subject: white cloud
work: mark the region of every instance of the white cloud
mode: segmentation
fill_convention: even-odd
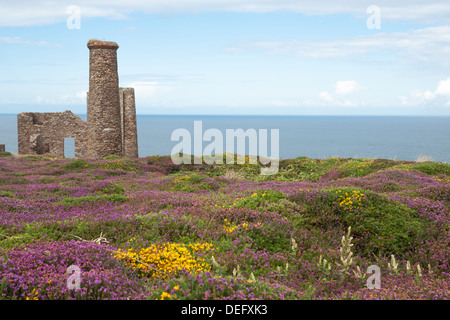
[[[426,100],[431,100],[435,98],[436,94],[436,93],[431,92],[430,90],[426,90],[423,94],[423,98]]]
[[[99,18],[122,19],[127,19],[126,13],[124,6],[115,5],[109,6],[107,2],[102,0],[86,1],[75,1],[69,0],[57,1],[52,1],[40,0],[36,1],[30,0],[24,0],[20,1],[0,1],[0,27],[7,26],[24,26],[49,25],[64,22],[72,15],[67,10],[69,6],[75,5],[80,6],[81,20],[88,18]]]
[[[361,89],[362,87],[355,81],[352,80],[348,81],[338,81],[335,85],[335,93],[339,95],[347,95],[357,91]]]
[[[85,100],[87,96],[87,91],[79,91],[81,92],[77,92],[75,95],[75,97],[81,99]]]
[[[321,93],[320,92],[319,97],[320,99],[326,102],[333,102],[334,100],[334,99],[333,95],[326,91]]]
[[[327,90],[322,92],[318,95],[319,100],[322,104],[329,105],[345,107],[357,107],[363,104],[359,102],[351,99],[348,96],[364,88],[357,82],[353,80],[346,80],[344,81],[337,81],[335,85],[334,84],[335,92],[330,94]]]
[[[132,82],[127,84],[127,87],[131,87],[134,88],[137,103],[144,105],[151,105],[155,104],[160,105],[164,102],[164,96],[171,91],[175,90],[175,87],[163,85],[156,81],[138,81]]]
[[[372,0],[340,0],[337,4],[335,0],[248,0],[154,0],[150,1],[142,0],[63,0],[59,1],[37,0],[8,1],[2,0],[0,4],[0,26],[23,26],[51,24],[63,22],[67,19],[66,8],[71,5],[78,5],[81,9],[82,19],[97,17],[117,19],[126,19],[129,14],[135,12],[171,14],[182,13],[215,12],[253,12],[260,13],[278,11],[287,11],[311,15],[350,14],[366,20],[368,16],[366,12],[367,7],[374,4]],[[450,21],[450,3],[438,0],[377,0],[376,4],[381,8],[381,15],[382,21],[410,21],[430,23]]]
[[[353,80],[343,80],[341,81],[337,81],[333,86],[335,90],[331,93],[327,91],[320,92],[315,100],[305,100],[301,101],[297,100],[273,100],[269,102],[269,105],[275,107],[291,107],[314,106],[322,106],[345,107],[356,107],[364,104],[350,98],[352,94],[364,88],[357,82]]]
[[[400,56],[402,61],[426,62],[432,62],[447,66],[450,65],[447,59],[442,58],[450,55],[450,26],[440,26],[402,32],[384,33],[378,33],[373,35],[353,37],[355,38],[324,41],[283,41],[261,42],[250,43],[233,48],[227,49],[238,51],[238,49],[253,48],[263,48],[267,53],[316,58],[345,58],[355,56],[364,56],[369,57],[370,53],[378,58],[380,53],[387,53],[393,55],[391,61],[396,61]]]
[[[298,102],[300,101],[292,100],[273,100],[269,102],[269,106],[278,107],[298,107],[302,105]]]
[[[11,44],[31,45],[38,46],[46,46],[61,47],[61,45],[57,44],[53,44],[46,41],[39,41],[24,39],[20,37],[6,37],[2,36],[1,38],[0,36],[0,43]]]
[[[408,98],[404,96],[400,96],[399,98],[401,102],[401,105],[407,105],[408,103]]]
[[[345,98],[344,99],[340,98],[337,97],[325,91],[319,94],[319,99],[323,102],[325,102],[320,105],[340,106],[341,107],[356,107],[361,105],[360,103],[354,100],[349,99]]]
[[[450,106],[450,77],[446,79],[439,82],[435,91],[428,90],[422,91],[418,90],[411,92],[410,96],[409,98],[404,96],[399,97],[403,105],[408,105],[412,106],[421,105],[433,105],[440,106],[444,105],[446,106]]]
[[[34,103],[38,104],[39,105],[59,105],[57,106],[64,105],[86,105],[86,99],[87,91],[82,91],[72,94],[65,94],[61,95],[58,97],[43,97],[39,95],[35,98]]]
[[[450,98],[450,78],[448,78],[448,79],[440,81],[436,91],[436,94],[440,95],[449,96]]]
[[[125,87],[131,87],[135,89],[136,103],[140,106],[161,106],[167,104],[166,98],[166,94],[175,90],[175,87],[162,85],[158,82],[154,81],[136,81],[125,84]],[[35,97],[32,103],[39,105],[64,106],[86,105],[87,101],[86,100],[87,91],[81,91],[73,93],[67,94],[62,94],[58,96],[53,96],[39,95]]]

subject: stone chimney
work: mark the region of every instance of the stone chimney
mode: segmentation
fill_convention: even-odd
[[[102,41],[93,39],[88,41],[87,46],[90,50],[89,69],[89,90],[87,110],[87,156],[93,158],[99,158],[111,155],[122,156],[122,132],[120,103],[118,73],[117,60],[117,49],[120,47],[114,42]]]
[[[122,123],[122,137],[123,157],[130,158],[137,158],[138,156],[137,126],[136,113],[134,88],[119,88],[120,98],[121,117]]]

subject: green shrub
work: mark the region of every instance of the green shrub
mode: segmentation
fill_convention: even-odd
[[[220,187],[219,184],[210,178],[193,173],[194,174],[190,174],[178,175],[173,181],[173,185],[171,190],[177,191],[194,192],[198,191],[203,190],[209,191],[216,190]]]
[[[415,211],[402,204],[391,201],[385,197],[369,191],[364,191],[353,188],[343,188],[309,192],[304,192],[292,197],[291,200],[303,206],[302,214],[296,222],[300,227],[327,230],[339,229],[343,231],[350,226],[356,242],[355,247],[360,255],[367,256],[374,254],[396,254],[400,255],[417,245],[416,239],[420,239],[429,223],[420,218]]]
[[[125,193],[125,189],[121,186],[117,184],[113,183],[103,189],[102,192],[106,194],[117,194],[122,195]]]
[[[0,180],[0,186],[3,185],[12,185],[27,184],[31,182],[25,178],[4,177],[3,177]]]
[[[246,207],[255,210],[267,210],[268,206],[273,209],[269,211],[277,211],[277,206],[272,204],[277,204],[280,200],[285,198],[287,196],[282,192],[278,191],[269,189],[265,190],[260,190],[258,189],[250,196],[242,198],[236,200],[233,206],[237,208],[241,208]]]
[[[186,215],[180,216],[174,216],[168,213],[163,212],[158,214],[148,215],[146,220],[141,219],[142,225],[153,238],[161,238],[165,241],[189,243],[199,239],[199,229],[197,225],[198,221],[196,219]]]
[[[18,233],[9,234],[4,230],[0,229],[0,248],[6,250],[10,250],[17,247],[20,247],[26,244],[35,242],[43,238],[47,239],[58,240],[62,238],[65,235],[53,225],[49,225],[45,226],[32,224],[28,224]]]
[[[299,157],[295,159],[283,160],[280,163],[280,168],[279,173],[275,175],[275,180],[302,181],[308,180],[306,181],[316,182],[324,175],[328,172],[335,169],[343,162],[347,160],[339,158],[330,158],[321,160],[319,159],[310,159],[306,157]]]
[[[15,196],[12,192],[8,191],[0,191],[0,197],[16,198],[15,197]]]
[[[39,177],[38,180],[43,183],[49,183],[54,181],[54,178],[52,177],[46,176],[42,176],[44,177]]]
[[[125,202],[128,198],[125,196],[117,194],[109,194],[111,195],[93,196],[86,196],[75,198],[66,198],[56,203],[60,204],[69,205],[75,206],[80,205],[82,205],[88,203],[92,203],[105,201],[118,202]]]
[[[378,171],[386,169],[392,167],[398,163],[392,160],[378,159],[352,159],[339,167],[339,171],[341,172],[341,177],[361,177],[369,175]]]
[[[38,161],[42,159],[42,157],[38,156],[25,156],[23,159],[34,161]]]
[[[11,156],[11,153],[9,152],[0,152],[0,157],[7,157]]]
[[[433,162],[423,162],[412,166],[412,169],[414,169],[426,174],[431,175],[446,174],[444,175],[450,176],[450,164],[445,163]]]
[[[83,159],[75,159],[77,160],[73,160],[65,164],[64,163],[64,168],[71,170],[85,168],[89,167],[89,164]]]
[[[272,253],[278,253],[288,251],[290,248],[290,234],[288,234],[281,229],[270,225],[265,225],[260,228],[251,228],[245,233],[253,241],[252,246],[257,250],[266,250]]]
[[[287,300],[297,300],[299,297],[299,292],[286,286],[275,286],[269,282],[253,278],[245,277],[239,272],[237,276],[229,275],[214,276],[219,272],[217,266],[213,274],[203,272],[196,276],[181,274],[178,278],[169,280],[152,292],[148,299],[161,299],[163,296],[165,300],[203,300],[208,299],[212,300],[227,299],[237,294],[244,296],[248,299],[266,299],[270,300],[279,299],[280,296]],[[264,312],[265,308],[260,308],[261,312]],[[206,282],[205,279],[211,279]]]
[[[137,171],[137,166],[129,160],[125,160],[120,158],[113,161],[108,161],[97,165],[100,169],[109,170],[113,170],[113,171],[117,170],[132,171]]]
[[[260,162],[260,158],[257,156],[252,159],[250,156],[246,155],[242,156],[235,153],[232,154],[234,155],[229,154],[231,159],[232,157],[233,159],[231,164],[230,161],[227,161],[227,154],[223,153],[221,158],[222,162],[223,163],[219,165],[224,165],[231,166],[229,165],[238,166],[253,166],[258,167],[262,166],[262,163]],[[214,160],[209,156],[202,156],[202,163],[206,163],[205,164]],[[213,153],[212,157],[215,157],[220,155],[214,155]]]
[[[108,160],[121,159],[122,157],[115,155],[110,155],[105,157],[102,159]]]

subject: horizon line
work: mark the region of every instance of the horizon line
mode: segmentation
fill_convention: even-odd
[[[433,115],[411,114],[331,114],[327,115],[323,114],[266,114],[147,114],[137,113],[136,116],[221,116],[219,117],[226,116],[232,117],[235,116],[246,116],[250,117],[255,116],[274,117],[310,117],[349,117],[450,117],[450,115]],[[65,111],[45,112],[38,112],[25,111],[17,113],[0,113],[0,115],[17,115],[21,113],[54,113],[63,112]],[[71,112],[79,116],[87,116],[87,113],[76,113],[70,110],[65,110]]]

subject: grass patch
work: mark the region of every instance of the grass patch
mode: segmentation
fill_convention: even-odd
[[[12,234],[7,234],[6,230],[0,229],[0,248],[3,248],[5,250],[10,250],[15,248],[20,247],[29,243],[33,243],[42,239],[46,239],[59,240],[65,235],[53,225],[49,225],[45,226],[32,224],[27,224],[21,232]]]
[[[247,197],[239,198],[233,203],[233,207],[238,208],[246,208],[263,211],[265,210],[272,211],[277,211],[278,206],[274,205],[279,203],[281,199],[286,198],[286,195],[282,192],[270,189],[264,190],[257,189],[252,195]]]
[[[82,169],[86,168],[90,166],[84,159],[75,159],[77,160],[73,160],[63,165],[64,168],[69,170]]]
[[[122,157],[115,155],[110,155],[105,157],[102,159],[109,160],[121,159]]]
[[[178,175],[173,181],[173,185],[171,190],[176,191],[194,192],[203,190],[206,191],[211,191],[216,190],[221,186],[217,182],[210,178],[194,173],[190,174]]]
[[[55,203],[60,204],[61,204],[73,206],[78,206],[89,203],[104,202],[108,201],[113,202],[117,202],[122,203],[128,200],[129,199],[125,196],[117,194],[109,194],[111,195],[91,196],[86,196],[75,198],[66,198],[58,202]]]
[[[428,175],[433,175],[433,176],[441,174],[446,174],[444,175],[450,176],[450,164],[445,163],[433,162],[423,162],[412,166],[412,169],[417,170]]]
[[[377,159],[354,159],[345,163],[338,168],[341,174],[341,177],[363,177],[374,173],[394,166],[399,163],[393,160]]]
[[[29,182],[27,179],[23,178],[17,178],[13,177],[9,176],[11,177],[2,177],[0,180],[0,186],[7,185],[15,185],[28,184]]]
[[[8,191],[0,191],[0,197],[16,198],[15,197],[15,196],[12,192]]]
[[[120,158],[114,158],[116,159],[112,161],[108,161],[101,164],[97,165],[98,168],[105,170],[110,170],[114,171],[117,170],[132,171],[136,171],[138,170],[137,165],[128,160],[124,160]]]
[[[328,172],[339,167],[339,165],[348,160],[347,159],[337,158],[335,157],[321,160],[317,159],[310,159],[306,157],[300,157],[295,159],[283,160],[280,163],[280,171],[276,176],[276,180],[299,181],[306,181],[316,182],[324,175]]]
[[[125,193],[125,189],[121,186],[117,184],[113,183],[104,188],[102,190],[103,193],[111,195],[111,194],[115,194],[122,195]]]

